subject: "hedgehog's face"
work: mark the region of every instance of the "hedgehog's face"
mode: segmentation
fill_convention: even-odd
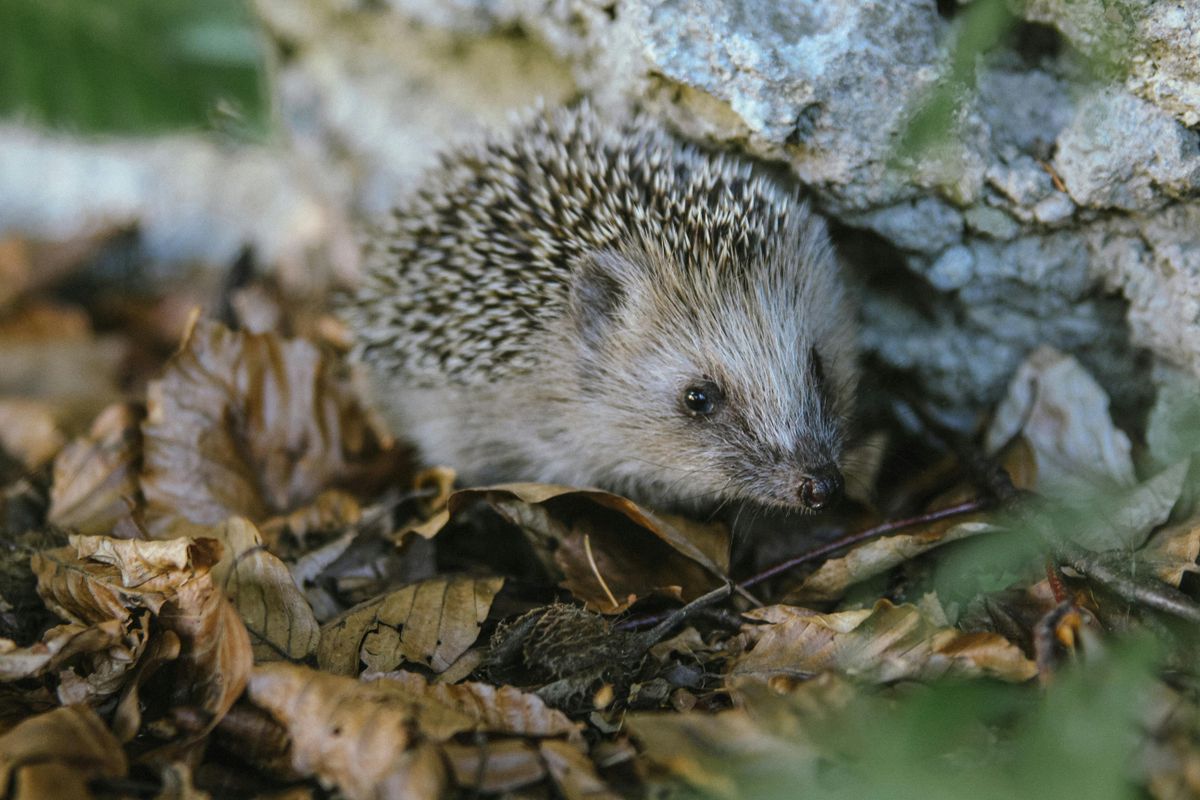
[[[581,274],[573,293],[573,317],[583,354],[581,374],[589,383],[583,399],[597,423],[582,446],[602,449],[614,487],[651,487],[647,494],[678,506],[700,508],[738,499],[813,512],[834,503],[844,486],[840,464],[855,380],[853,336],[831,263],[786,263],[776,260],[746,265],[731,277],[729,272],[693,271],[637,254],[600,256]]]

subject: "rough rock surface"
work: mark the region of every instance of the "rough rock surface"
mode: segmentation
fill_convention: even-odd
[[[541,96],[555,103],[581,90],[603,105],[638,102],[687,135],[717,147],[739,148],[792,172],[833,220],[847,259],[864,284],[864,343],[882,364],[911,371],[934,396],[963,411],[993,403],[1024,356],[1044,343],[1077,355],[1122,405],[1145,399],[1151,369],[1138,350],[1147,347],[1159,362],[1200,375],[1200,35],[1200,4],[1138,0],[1026,0],[1008,3],[1031,22],[1012,28],[995,49],[967,59],[970,75],[947,79],[957,37],[971,11],[998,0],[936,5],[934,0],[385,0],[256,0],[265,27],[287,55],[278,68],[279,103],[290,146],[274,155],[281,174],[257,177],[287,187],[273,209],[298,204],[287,220],[304,220],[318,206],[331,220],[286,234],[299,253],[352,212],[378,213],[412,185],[414,176],[447,142],[503,120],[508,111]],[[932,90],[959,82],[951,136],[915,155],[900,147],[911,117]],[[266,234],[252,222],[216,220],[222,236],[257,238]],[[0,195],[12,206],[12,176],[0,166]],[[306,163],[307,179],[295,182],[297,163]],[[13,133],[0,130],[0,154]]]

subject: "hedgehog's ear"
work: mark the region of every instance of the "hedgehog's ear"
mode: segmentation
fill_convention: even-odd
[[[626,258],[612,251],[600,251],[587,254],[581,258],[575,269],[570,299],[572,315],[579,333],[586,342],[595,345],[601,343],[608,335],[614,321],[627,300],[631,286],[630,279],[633,266]]]

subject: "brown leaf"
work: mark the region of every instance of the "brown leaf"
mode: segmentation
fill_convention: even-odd
[[[194,326],[161,378],[149,387],[142,486],[146,498],[148,526],[155,537],[188,525],[217,525],[235,514],[257,521],[289,512],[311,501],[321,491],[352,478],[364,461],[378,450],[378,442],[364,412],[347,383],[339,378],[335,364],[307,341],[282,339],[272,334],[233,333],[216,323],[201,321]]]
[[[392,681],[414,694],[432,699],[473,719],[477,729],[492,733],[532,737],[566,737],[577,745],[581,742],[580,727],[559,710],[550,707],[536,694],[522,691],[510,686],[493,686],[489,684],[474,682],[459,684],[431,683],[415,672],[395,671],[372,679]]]
[[[320,635],[320,628],[311,608],[294,581],[286,565],[264,548],[261,536],[253,524],[244,518],[234,517],[212,533],[225,544],[225,555],[214,569],[214,577],[238,612],[250,635],[256,662],[283,658],[295,661],[302,660],[316,651]]]
[[[321,669],[344,675],[357,675],[360,660],[374,672],[388,672],[407,662],[418,663],[437,672],[445,670],[475,642],[496,594],[503,586],[504,578],[439,577],[408,586],[357,606],[330,621],[322,628],[318,659]]]
[[[771,624],[746,626],[743,631],[753,648],[732,661],[729,678],[765,681],[802,677],[830,670],[880,684],[903,679],[927,680],[949,675],[961,677],[987,676],[1012,681],[1024,681],[1036,675],[1036,666],[1014,645],[995,633],[970,633],[933,624],[913,605],[896,606],[882,599],[871,609],[818,614],[799,607],[776,605],[749,612],[744,616]]]
[[[124,639],[125,631],[118,620],[107,620],[91,626],[82,626],[74,623],[52,627],[44,633],[41,641],[27,647],[18,647],[12,640],[0,639],[0,681],[11,681],[35,677],[55,670],[64,662],[79,654],[103,651],[120,643]]]
[[[180,657],[173,665],[168,701],[173,705],[185,705],[207,715],[208,720],[197,734],[214,726],[243,689],[252,661],[249,638],[237,612],[214,585],[210,568],[219,557],[222,546],[213,539],[192,540],[144,541],[72,536],[72,546],[37,553],[30,562],[38,579],[38,590],[48,607],[65,619],[84,625],[115,618],[127,626],[138,609],[147,609],[157,617],[159,628],[175,635],[181,644]]]
[[[786,596],[782,602],[788,603],[828,601],[840,598],[850,586],[881,574],[906,561],[939,546],[982,534],[1000,532],[1000,528],[981,521],[962,522],[958,518],[931,525],[918,532],[880,538],[859,545],[844,556],[826,561],[803,581],[801,586]]]
[[[474,721],[463,713],[410,692],[391,680],[363,682],[281,662],[255,666],[247,688],[249,701],[271,713],[290,732],[292,767],[302,775],[315,775],[326,785],[335,785],[351,800],[374,798],[441,797],[446,779],[438,752],[420,739],[443,742],[455,734],[473,729]]]
[[[59,427],[57,418],[53,408],[43,402],[13,398],[0,398],[0,450],[17,459],[27,470],[36,471],[51,460],[67,440]]]
[[[86,783],[97,778],[121,778],[127,773],[127,763],[120,745],[93,710],[85,706],[67,706],[25,720],[0,737],[0,790],[7,788],[13,798],[90,798]]]
[[[362,513],[358,502],[352,495],[337,489],[323,491],[311,502],[285,515],[273,517],[264,522],[260,528],[264,541],[275,544],[285,532],[302,543],[309,534],[327,531],[340,531],[358,523]]]
[[[615,800],[620,796],[612,791],[599,776],[592,761],[579,749],[561,741],[549,740],[540,743],[539,748],[550,774],[559,791],[566,800]]]
[[[561,585],[596,610],[613,614],[625,609],[638,598],[659,590],[689,601],[720,584],[728,570],[730,538],[724,524],[702,524],[679,517],[652,512],[623,497],[597,490],[580,489],[544,484],[525,483],[464,490],[451,495],[448,505],[449,515],[457,514],[471,502],[482,499],[529,535],[548,566],[563,577]],[[614,606],[597,575],[605,582],[618,604]]]
[[[109,406],[94,421],[88,434],[71,442],[55,459],[48,517],[52,524],[84,534],[108,533],[118,520],[129,513],[139,496],[138,473],[141,454],[141,411],[133,405],[121,403]]]
[[[1194,517],[1183,522],[1168,526],[1155,533],[1138,553],[1138,560],[1151,568],[1160,580],[1178,588],[1186,572],[1200,572],[1200,566],[1196,563],[1200,555],[1200,517]]]
[[[536,745],[517,739],[507,739],[480,745],[448,743],[441,747],[456,784],[477,791],[491,794],[510,791],[542,780],[548,772]]]

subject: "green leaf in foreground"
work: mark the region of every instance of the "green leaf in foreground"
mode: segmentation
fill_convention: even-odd
[[[266,129],[269,106],[264,74],[264,43],[243,0],[106,0],[102,2],[73,2],[69,0],[0,0],[0,117],[15,117],[73,130],[110,133],[154,133],[175,128],[221,127],[261,135]]]

